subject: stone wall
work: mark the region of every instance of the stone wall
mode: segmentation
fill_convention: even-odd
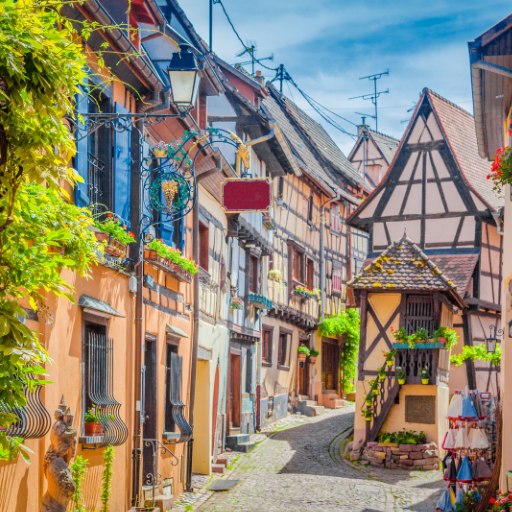
[[[362,456],[357,452],[352,452],[351,456],[351,460],[357,459],[368,462],[373,466],[379,467],[411,469],[439,470],[439,453],[437,445],[433,443],[418,445],[400,445],[393,443],[385,443],[369,442],[363,450]]]

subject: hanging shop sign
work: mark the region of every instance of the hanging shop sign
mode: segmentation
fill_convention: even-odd
[[[238,179],[226,179],[221,185],[221,189],[222,207],[226,213],[259,212],[268,212],[272,205],[272,181],[268,178],[246,178]]]

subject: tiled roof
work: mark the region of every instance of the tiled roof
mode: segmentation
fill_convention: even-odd
[[[455,284],[460,295],[463,297],[473,273],[474,269],[479,257],[479,253],[469,254],[455,254],[439,254],[429,255],[429,257],[432,261],[441,271],[445,275]]]
[[[493,182],[487,179],[492,163],[479,157],[474,117],[466,111],[430,90],[426,90],[432,105],[444,131],[450,146],[458,162],[461,171],[472,188],[492,207],[497,211],[504,202],[504,197],[496,194],[493,190]]]
[[[386,159],[388,164],[391,162],[398,147],[400,141],[394,138],[376,131],[368,129],[368,131],[375,142],[383,154]]]
[[[315,121],[284,95],[280,94],[270,83],[267,87],[271,95],[263,100],[263,106],[276,120],[307,166],[310,171],[327,183],[334,184],[335,189],[340,187],[340,177],[344,177],[368,189],[368,185],[319,123]],[[315,149],[325,161],[325,165],[315,154]],[[310,143],[314,148],[307,147]],[[278,115],[277,108],[280,111]]]
[[[376,259],[364,268],[362,272],[348,283],[348,287],[355,288],[409,290],[442,290],[447,291],[456,289],[455,283],[450,280],[434,262],[419,249],[417,245],[404,234],[402,239],[394,242]]]

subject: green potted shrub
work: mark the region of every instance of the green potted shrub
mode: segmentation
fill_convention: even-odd
[[[406,382],[406,375],[402,368],[401,367],[397,367],[397,376],[399,385],[404,385]]]
[[[393,336],[398,343],[407,343],[408,341],[408,336],[404,327],[398,328],[400,329],[395,329],[391,326],[390,330]]]
[[[430,379],[430,375],[428,369],[427,369],[424,367],[423,367],[420,372],[420,373],[422,384],[427,385],[429,384]]]
[[[366,421],[372,421],[373,417],[373,411],[369,409],[365,409],[367,410],[363,411],[363,416],[364,416]]]
[[[385,368],[383,365],[378,371],[378,376],[381,382],[383,382],[385,379],[386,377]]]
[[[97,411],[97,405],[93,404],[84,415],[85,436],[103,436],[104,434],[103,428],[99,421],[100,414]]]
[[[318,356],[320,352],[314,349],[311,349],[309,353],[309,361],[311,364],[315,364]]]
[[[379,380],[377,379],[373,379],[369,381],[371,392],[374,396],[378,396],[379,394],[379,388],[378,390]]]
[[[305,361],[307,357],[310,353],[310,351],[307,346],[302,345],[298,347],[298,361],[301,362],[305,362]]]
[[[373,404],[373,398],[371,393],[369,393],[366,397],[365,402],[366,406],[372,406]]]
[[[394,358],[397,352],[397,350],[393,350],[389,352],[387,352],[383,351],[384,356],[386,359],[386,365],[390,367],[393,366],[394,362]]]
[[[440,343],[444,343],[447,350],[449,350],[457,344],[459,337],[455,330],[451,329],[447,327],[440,326],[434,333],[434,341]]]

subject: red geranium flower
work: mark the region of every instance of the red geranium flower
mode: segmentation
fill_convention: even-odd
[[[115,222],[118,222],[119,224],[119,219],[117,218],[115,218]]]
[[[495,498],[491,498],[489,501],[490,504],[494,504],[496,500]]]
[[[392,333],[394,330],[394,329],[391,325],[390,330]]]
[[[132,232],[127,233],[130,235],[128,236],[134,237],[134,233]]]
[[[113,216],[114,215],[110,213],[108,214],[107,215],[108,218],[112,218]]]

